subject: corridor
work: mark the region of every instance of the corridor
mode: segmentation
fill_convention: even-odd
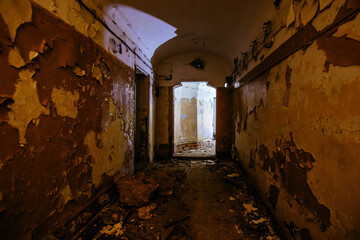
[[[360,71],[360,0],[129,0],[0,0],[0,240],[143,239],[235,239],[360,240]]]
[[[261,202],[251,185],[247,182],[246,178],[233,161],[227,160],[198,160],[194,159],[182,160],[173,160],[162,163],[153,163],[142,171],[146,176],[146,181],[156,181],[160,185],[150,197],[149,202],[134,206],[128,201],[123,201],[116,196],[95,216],[87,218],[83,228],[78,228],[79,221],[75,221],[54,236],[60,239],[64,238],[79,239],[137,239],[152,240],[156,239],[173,240],[186,240],[195,239],[199,240],[236,239],[259,239],[266,240],[285,239],[284,235],[280,238],[277,225],[272,221],[267,209]],[[94,209],[86,209],[80,216],[85,216],[88,211],[93,213]],[[137,198],[137,191],[133,190],[132,197]],[[155,206],[149,210],[141,210],[150,206]],[[131,186],[135,188],[141,188],[140,184]],[[151,211],[144,215],[141,211]],[[300,237],[302,233],[295,233]],[[105,194],[106,198],[111,195]]]

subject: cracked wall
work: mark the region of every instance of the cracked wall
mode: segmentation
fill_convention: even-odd
[[[356,183],[360,181],[359,168],[359,121],[360,113],[356,103],[360,100],[358,93],[360,89],[359,44],[359,13],[320,36],[308,45],[292,54],[251,81],[233,92],[234,144],[237,151],[237,157],[263,196],[267,198],[282,222],[283,221],[295,237],[300,237],[303,232],[309,231],[312,239],[358,239],[360,235],[358,227],[360,223],[359,207],[360,193]],[[330,24],[350,7],[359,8],[353,1],[320,1],[320,7],[324,10],[316,12],[316,16],[310,23],[320,30]]]
[[[95,23],[93,16],[89,15],[80,7],[76,8],[83,17],[78,21],[77,29],[83,22],[85,31],[78,31],[55,16],[54,13],[71,15],[73,11],[64,10],[59,6],[49,6],[52,13],[33,3],[25,0],[0,1],[0,72],[2,76],[0,80],[0,175],[0,233],[3,239],[39,239],[62,225],[80,211],[109,186],[111,176],[118,171],[129,173],[133,172],[135,115],[134,70],[118,59],[114,54],[103,49],[103,45],[99,46],[93,36],[102,35],[101,31],[92,32],[90,26]],[[70,4],[66,1],[57,4]]]

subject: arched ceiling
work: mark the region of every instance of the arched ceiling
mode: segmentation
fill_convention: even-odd
[[[207,52],[225,58],[229,63],[243,51],[248,49],[251,42],[262,29],[264,23],[276,15],[276,9],[272,0],[268,1],[254,0],[224,0],[220,1],[198,0],[183,0],[179,1],[161,0],[154,1],[144,0],[109,0],[113,4],[118,4],[122,6],[128,6],[149,14],[167,23],[176,29],[176,36],[157,47],[152,57],[152,61],[155,65],[170,57],[183,53],[194,52]],[[141,20],[141,16],[137,17],[133,13],[128,19],[137,35],[142,37],[144,42],[151,42],[151,40],[143,38],[151,38],[152,34],[155,38],[159,30],[151,27],[140,27],[149,21],[145,19]]]

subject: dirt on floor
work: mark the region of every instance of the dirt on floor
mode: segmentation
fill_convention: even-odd
[[[206,146],[195,149],[185,149],[181,151],[175,151],[173,155],[175,157],[194,157],[192,158],[201,157],[214,157],[215,155],[215,144],[214,144],[210,146]]]
[[[111,201],[83,228],[73,234],[72,239],[106,239],[153,240],[157,239],[170,240],[185,240],[196,239],[200,240],[263,239],[280,239],[278,230],[271,220],[264,206],[260,203],[246,182],[245,178],[237,168],[234,162],[225,160],[171,160],[165,163],[152,163],[144,171],[133,176],[118,176],[114,179],[118,186],[121,186],[120,194]],[[157,189],[152,192],[139,190],[144,188],[149,189]]]

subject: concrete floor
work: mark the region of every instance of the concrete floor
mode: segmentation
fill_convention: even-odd
[[[261,203],[248,185],[246,179],[237,168],[234,162],[230,161],[194,160],[173,160],[166,163],[153,163],[144,171],[147,176],[156,171],[165,172],[170,175],[176,173],[176,180],[173,187],[173,193],[167,196],[156,194],[151,198],[151,202],[156,204],[156,208],[152,213],[151,220],[140,220],[137,214],[137,208],[130,208],[122,205],[115,201],[105,208],[105,214],[100,214],[94,224],[88,226],[76,239],[152,239],[174,239],[223,240],[238,239],[280,239],[276,225],[272,222],[266,209]],[[116,237],[101,232],[108,224],[114,228],[116,221],[109,222],[108,218],[115,215],[126,215],[121,222],[121,233]],[[98,229],[97,233],[94,229]]]

